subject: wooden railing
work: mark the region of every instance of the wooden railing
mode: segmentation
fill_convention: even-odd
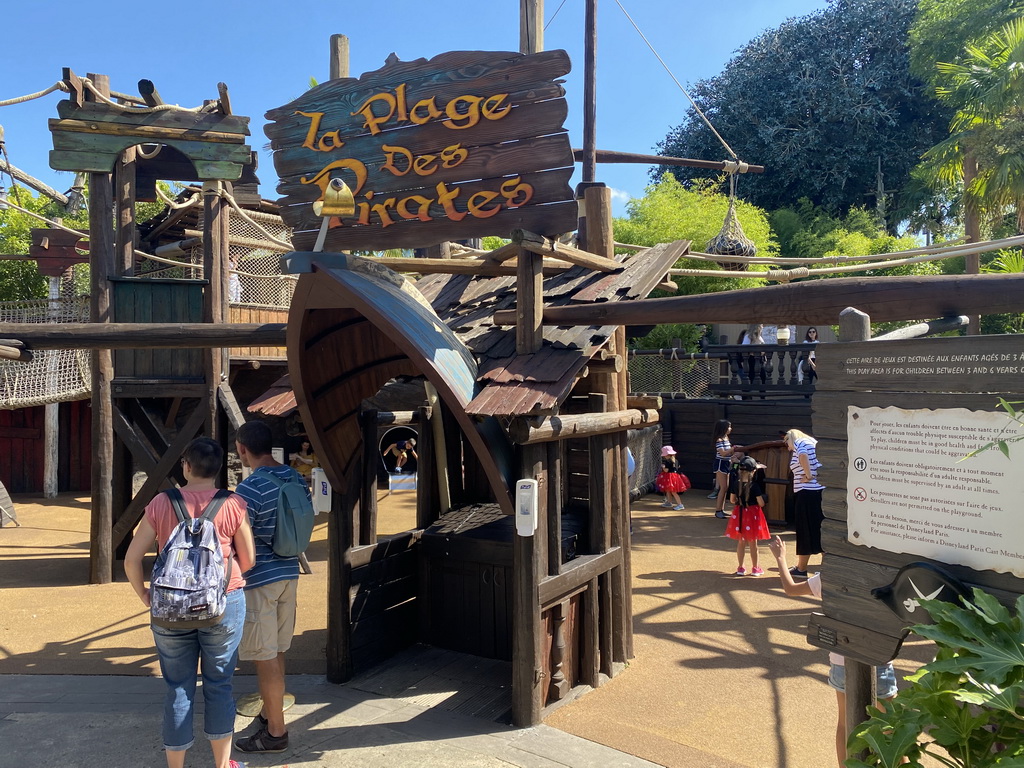
[[[727,372],[719,383],[710,386],[709,390],[719,395],[727,396],[738,395],[745,398],[761,398],[799,395],[810,396],[814,391],[814,380],[809,374],[809,357],[817,345],[805,344],[767,345],[705,345],[702,350],[707,356],[721,358],[727,365]]]

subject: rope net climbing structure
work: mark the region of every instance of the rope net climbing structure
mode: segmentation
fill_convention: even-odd
[[[88,398],[91,392],[90,354],[88,350],[42,350],[34,352],[34,358],[31,362],[0,361],[0,409],[9,410]],[[64,297],[50,300],[43,299],[12,302],[0,302],[0,322],[21,323],[46,323],[89,322],[89,297]]]

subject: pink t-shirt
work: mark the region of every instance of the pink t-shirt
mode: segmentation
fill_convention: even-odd
[[[229,592],[244,586],[245,582],[232,545],[233,536],[246,516],[246,503],[243,497],[233,492],[222,504],[214,520],[214,524],[219,536],[225,563],[230,556],[232,562],[228,588]],[[159,550],[163,548],[178,523],[177,517],[167,494],[159,493],[146,507],[145,516],[156,532]],[[217,490],[191,491],[186,487],[181,489],[186,508],[193,518],[199,516],[216,494]]]

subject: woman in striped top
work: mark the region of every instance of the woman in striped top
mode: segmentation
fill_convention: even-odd
[[[816,456],[816,439],[798,429],[791,429],[785,433],[785,443],[791,452],[790,465],[793,477],[797,564],[789,571],[795,576],[806,577],[809,559],[812,555],[821,553],[822,495],[824,488],[817,480],[821,465]]]
[[[715,515],[718,519],[727,517],[724,508],[729,496],[728,490],[731,465],[731,458],[737,448],[732,446],[729,436],[731,432],[731,422],[725,419],[716,422],[713,435],[713,439],[716,454],[713,466],[718,490]]]

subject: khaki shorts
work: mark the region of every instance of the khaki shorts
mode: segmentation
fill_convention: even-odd
[[[239,658],[248,661],[268,661],[287,651],[290,646],[295,627],[297,579],[286,579],[251,589],[245,590],[246,604],[246,615],[242,639],[239,648]]]

